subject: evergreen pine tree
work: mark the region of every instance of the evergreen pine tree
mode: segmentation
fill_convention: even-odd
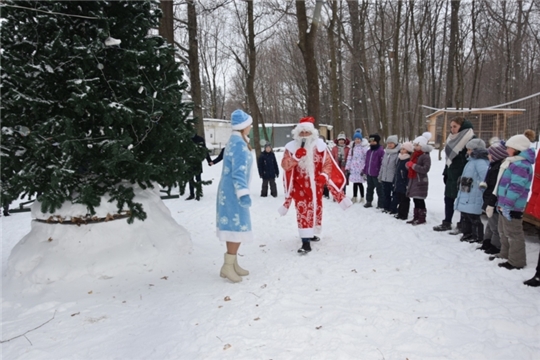
[[[197,147],[191,139],[195,132],[194,121],[187,119],[192,106],[182,101],[182,94],[187,86],[183,73],[175,59],[173,47],[158,35],[152,35],[151,30],[157,28],[161,12],[155,0],[139,1],[4,1],[1,10],[2,148],[2,193],[6,197],[38,196],[43,212],[55,212],[66,200],[86,205],[91,215],[104,194],[109,192],[119,211],[128,210],[130,223],[136,218],[144,220],[146,215],[140,204],[134,202],[134,192],[130,185],[136,183],[145,188],[157,183],[163,186],[179,185],[181,189],[193,175],[192,167],[204,159],[206,149]]]

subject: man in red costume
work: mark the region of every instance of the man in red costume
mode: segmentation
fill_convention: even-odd
[[[286,144],[284,156],[281,165],[284,170],[285,204],[278,210],[282,216],[286,214],[293,198],[297,212],[297,220],[300,236],[302,240],[302,246],[297,252],[301,254],[305,254],[311,251],[310,241],[320,241],[316,234],[321,234],[322,212],[322,196],[325,183],[335,199],[344,210],[353,204],[344,194],[342,190],[346,183],[346,177],[334,160],[324,141],[320,139],[318,132],[314,127],[314,117],[306,117],[301,119],[299,123],[292,132],[294,140]]]

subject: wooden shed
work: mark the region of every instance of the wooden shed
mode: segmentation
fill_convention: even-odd
[[[434,109],[436,111],[426,116],[427,120],[428,131],[432,134],[432,140],[437,147],[443,147],[448,136],[449,122],[453,117],[460,116],[465,118],[473,124],[475,135],[487,142],[493,137],[497,137],[501,139],[505,139],[514,134],[509,134],[508,123],[509,117],[522,114],[527,110],[523,109],[496,108],[458,109],[448,108],[446,109]]]

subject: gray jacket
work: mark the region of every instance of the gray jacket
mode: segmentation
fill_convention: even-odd
[[[401,144],[397,144],[394,149],[390,149],[386,148],[384,157],[382,161],[381,168],[378,178],[379,181],[388,182],[393,182],[394,180],[397,167],[398,159],[399,152],[401,148]]]

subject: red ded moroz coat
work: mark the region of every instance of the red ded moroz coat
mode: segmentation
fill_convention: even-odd
[[[333,158],[325,143],[320,138],[313,144],[314,174],[311,176],[307,174],[298,166],[298,162],[293,155],[299,147],[297,141],[292,141],[287,144],[282,163],[282,167],[284,171],[285,202],[283,207],[289,209],[292,200],[294,199],[297,212],[297,222],[301,238],[310,238],[321,232],[322,214],[322,199],[324,184],[316,184],[316,178],[323,173],[327,179],[326,184],[333,197],[337,202],[341,202],[345,196],[342,190],[346,183],[345,176]]]
[[[531,195],[525,210],[525,214],[532,216],[536,221],[540,222],[540,156],[537,156],[535,164],[533,181],[531,189]]]

